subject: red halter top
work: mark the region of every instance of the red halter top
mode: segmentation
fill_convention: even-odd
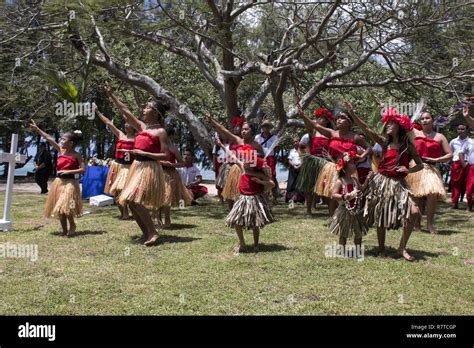
[[[388,149],[385,154],[380,163],[378,168],[378,172],[383,175],[391,178],[400,179],[406,177],[407,174],[396,171],[397,161],[398,161],[399,149]],[[409,163],[411,159],[411,154],[407,151],[402,154],[400,159],[399,166],[404,166],[409,169]]]
[[[120,150],[130,150],[134,149],[134,140],[129,140],[119,139],[116,144],[115,159],[123,161],[125,158],[125,152],[119,151]],[[133,154],[129,154],[130,161],[128,162],[132,162],[135,157]]]
[[[58,156],[56,165],[56,169],[57,171],[64,170],[74,170],[79,169],[80,166],[79,161],[76,157],[69,155],[61,154],[63,155]]]
[[[327,153],[329,144],[329,140],[326,137],[322,136],[314,136],[311,138],[310,147],[310,154],[314,156],[322,157],[323,156]]]
[[[328,149],[329,153],[333,160],[336,160],[340,158],[343,154],[343,153],[351,151],[357,152],[357,146],[354,140],[338,137],[333,137],[329,139],[329,147]]]
[[[421,157],[424,157],[437,158],[442,156],[442,146],[440,143],[433,139],[426,137],[421,136],[417,136],[415,139],[415,143],[416,149],[418,153]]]
[[[137,136],[135,137],[134,142],[134,149],[142,150],[143,151],[153,153],[160,153],[161,151],[160,141],[159,138],[150,133],[146,132],[139,132]]]

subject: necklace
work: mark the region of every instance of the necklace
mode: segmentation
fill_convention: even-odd
[[[352,207],[350,201],[345,201],[344,203],[345,207],[349,213],[349,214],[354,216],[355,215],[359,214],[361,210],[361,203],[363,194],[362,191],[358,190],[357,194],[357,196],[352,200],[355,200],[355,204]],[[343,189],[347,195],[347,184],[343,185]],[[357,185],[354,185],[354,179],[351,178],[352,183],[355,190],[356,189],[357,191]]]
[[[152,129],[158,126],[158,128],[161,128],[161,124],[160,123],[157,123],[153,124],[148,124],[146,125],[146,129]]]

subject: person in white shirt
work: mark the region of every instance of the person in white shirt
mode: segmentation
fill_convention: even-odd
[[[267,165],[271,168],[272,176],[275,186],[272,190],[273,197],[273,201],[275,204],[278,196],[278,183],[276,177],[276,167],[277,161],[275,155],[274,157],[275,148],[272,149],[274,142],[277,141],[277,136],[271,133],[273,126],[270,120],[264,120],[261,124],[261,133],[255,136],[255,141],[259,143],[262,147],[266,157]]]
[[[184,167],[178,168],[178,170],[185,185],[193,194],[194,200],[192,204],[198,204],[194,201],[197,199],[204,196],[208,191],[206,187],[200,184],[202,181],[202,176],[200,171],[197,167],[193,162],[194,158],[194,154],[191,149],[186,149],[184,152],[183,158],[185,165]]]
[[[464,148],[468,145],[469,141],[468,132],[468,127],[462,123],[457,126],[457,131],[458,137],[454,138],[456,139],[451,140],[449,144],[453,153],[453,162],[451,166],[451,187],[452,191],[451,198],[452,208],[458,209],[458,202],[461,195],[462,190],[465,189],[467,182],[467,166],[468,164],[460,154],[464,152]]]
[[[301,160],[300,156],[305,153],[305,145],[300,143],[298,136],[293,139],[294,143],[294,148],[290,150],[288,157],[289,168],[288,173],[287,189],[286,193],[285,200],[288,203],[290,200],[294,202],[305,202],[304,195],[296,189],[296,184],[299,172],[301,165]]]
[[[474,138],[468,138],[467,146],[463,147],[463,152],[459,153],[459,157],[463,160],[466,166],[466,196],[468,204],[467,211],[473,211],[473,204],[474,182]]]

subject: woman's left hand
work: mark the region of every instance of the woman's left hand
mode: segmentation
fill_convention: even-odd
[[[409,173],[409,169],[407,167],[403,166],[399,166],[396,170],[398,172],[407,174]]]

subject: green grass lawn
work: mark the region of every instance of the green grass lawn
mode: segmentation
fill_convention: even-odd
[[[413,314],[426,315],[474,315],[473,266],[464,262],[473,258],[474,238],[472,229],[473,215],[463,211],[453,211],[442,205],[437,216],[437,224],[440,234],[435,236],[422,232],[414,232],[408,246],[418,261],[411,263],[396,258],[380,259],[373,256],[376,245],[375,229],[371,229],[365,240],[366,252],[363,260],[324,257],[325,245],[335,242],[336,238],[327,232],[326,210],[320,207],[313,217],[307,217],[301,204],[292,209],[282,203],[273,209],[278,221],[261,230],[261,252],[234,255],[233,248],[237,243],[236,233],[223,225],[227,209],[215,202],[173,211],[174,228],[163,232],[162,243],[154,247],[144,247],[134,240],[141,234],[133,221],[119,221],[117,207],[91,208],[85,201],[85,210],[91,213],[77,220],[78,234],[75,238],[59,237],[59,222],[43,219],[42,212],[45,196],[34,194],[16,194],[13,203],[14,232],[0,233],[0,244],[37,244],[39,254],[36,263],[24,258],[0,258],[0,315],[120,315],[124,314],[165,315],[223,314],[234,315],[296,314],[309,315],[398,315]],[[390,231],[387,236],[388,251],[394,254],[402,231]],[[251,233],[246,233],[247,242],[252,243]]]

